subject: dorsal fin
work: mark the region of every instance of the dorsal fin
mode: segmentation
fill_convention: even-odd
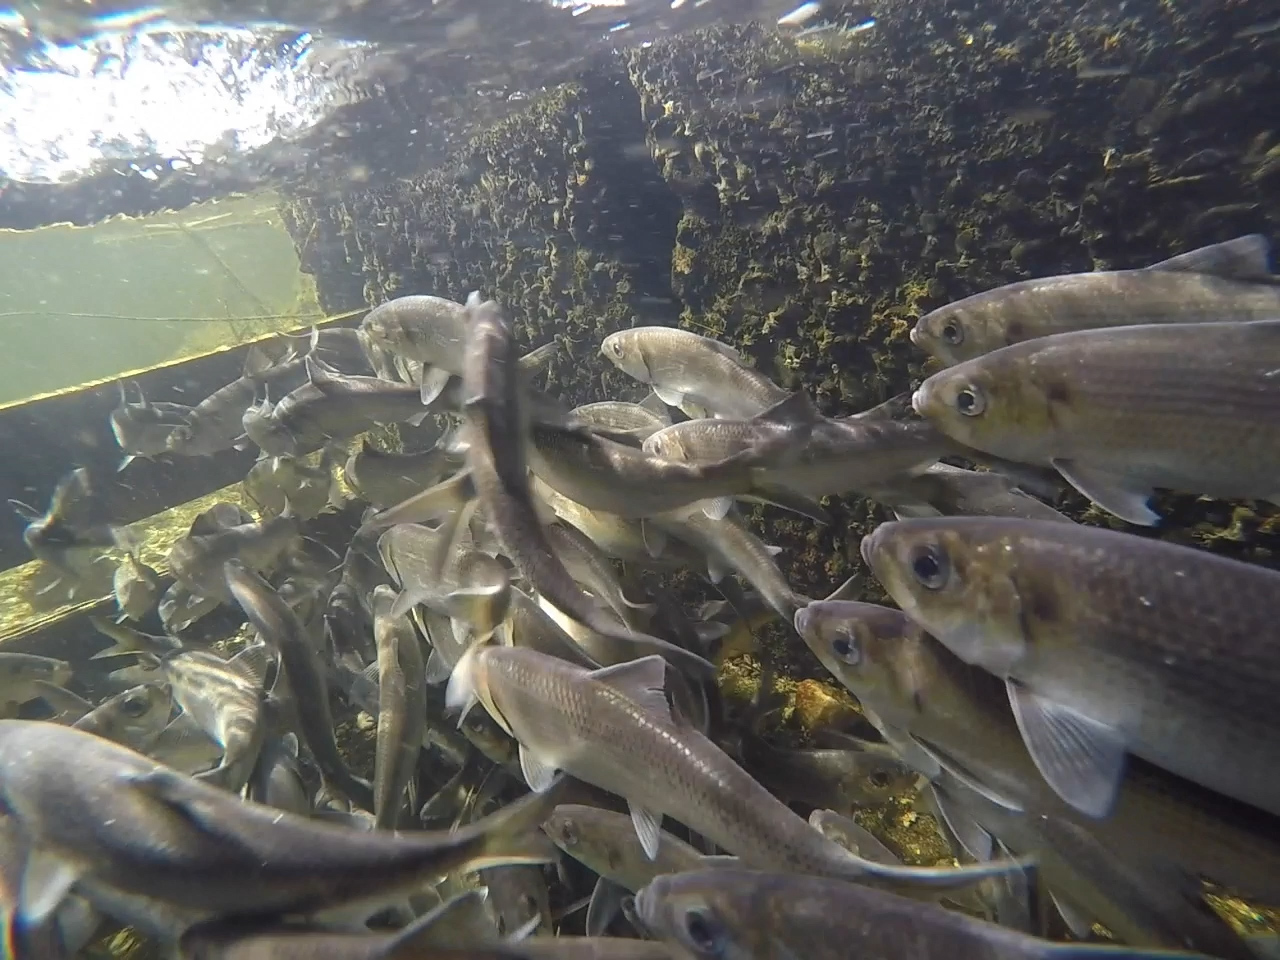
[[[670,720],[670,709],[664,692],[667,661],[655,654],[592,671],[590,677],[607,685],[641,706],[648,712],[665,720]]]
[[[832,592],[825,600],[826,602],[837,601],[855,601],[860,599],[864,591],[864,585],[860,576],[856,574],[849,578]]]
[[[819,422],[822,417],[805,390],[795,392],[762,412],[755,418],[757,422],[791,425],[800,425],[811,426]]]
[[[1251,234],[1220,243],[1198,248],[1149,266],[1147,270],[1198,273],[1243,280],[1270,280],[1275,278],[1269,268],[1269,244],[1264,236],[1257,234]]]
[[[651,391],[638,405],[646,409],[650,412],[662,418],[664,422],[669,425],[671,421],[670,413],[666,405],[655,392]]]
[[[247,646],[238,653],[228,662],[228,666],[232,667],[259,686],[264,686],[269,673],[274,661],[274,656],[270,647],[264,643],[258,643]]]
[[[254,378],[263,374],[274,365],[273,361],[260,346],[254,345],[249,347],[246,353],[243,370],[243,377]]]
[[[695,334],[703,339],[707,344],[718,352],[734,361],[740,365],[747,366],[744,362],[740,352],[735,348],[716,339]]]

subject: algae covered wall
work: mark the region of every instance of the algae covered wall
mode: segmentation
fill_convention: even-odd
[[[887,0],[846,5],[831,17],[837,29],[796,34],[759,26],[717,28],[606,56],[574,83],[538,95],[524,112],[477,135],[442,168],[335,196],[295,189],[286,211],[306,269],[315,271],[326,310],[342,310],[412,292],[461,297],[478,288],[507,306],[531,347],[559,336],[567,347],[553,373],[571,400],[637,393],[596,354],[603,333],[634,323],[676,323],[734,344],[780,383],[810,389],[826,414],[854,414],[907,388],[925,372],[907,333],[921,312],[979,290],[1035,275],[1144,265],[1184,249],[1254,231],[1276,236],[1280,210],[1280,23],[1267,0],[1084,2]],[[782,544],[796,588],[818,596],[857,569],[858,533],[880,515],[864,501],[849,501],[827,529],[766,514],[767,539]],[[1171,535],[1232,552],[1268,553],[1272,540],[1249,509],[1179,497]]]

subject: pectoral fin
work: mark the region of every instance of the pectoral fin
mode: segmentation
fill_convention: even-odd
[[[654,386],[653,393],[665,404],[672,407],[681,407],[685,400],[685,396],[682,392],[670,388]]]
[[[1063,800],[1085,815],[1100,818],[1107,816],[1113,806],[1124,771],[1127,755],[1126,745],[1118,731],[1071,708],[1040,696],[1011,679],[1006,685],[1017,724],[1032,758],[1045,780]]]
[[[653,813],[633,801],[629,801],[629,805],[632,821],[642,848],[649,859],[656,860],[660,845],[662,815]]]
[[[521,770],[531,790],[535,792],[542,792],[548,789],[554,781],[557,768],[552,764],[547,763],[537,757],[522,743],[519,748],[519,755]]]
[[[37,927],[55,912],[80,875],[79,870],[69,862],[53,854],[36,848],[31,851],[22,874],[18,914],[23,924],[28,927]]]
[[[594,887],[588,907],[585,932],[588,937],[604,936],[609,926],[620,911],[622,898],[628,893],[624,888],[602,876],[601,876]]]
[[[1128,522],[1142,526],[1156,526],[1162,518],[1149,507],[1149,501],[1154,492],[1151,488],[1114,473],[1085,465],[1075,460],[1054,459],[1052,464],[1064,478],[1078,491],[1103,509]]]
[[[971,859],[980,862],[990,860],[994,849],[994,841],[991,835],[972,818],[962,807],[945,793],[931,785],[932,799],[946,826],[954,837],[957,843]]]
[[[720,520],[724,518],[732,508],[734,500],[730,497],[719,497],[702,501],[701,504],[703,512],[709,519]]]
[[[423,405],[430,405],[442,394],[450,379],[450,372],[439,367],[423,368],[420,383],[420,394]]]

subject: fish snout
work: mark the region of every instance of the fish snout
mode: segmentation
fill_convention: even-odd
[[[797,633],[803,637],[807,636],[812,624],[814,613],[810,608],[813,605],[809,604],[796,609],[793,619],[793,625]]]

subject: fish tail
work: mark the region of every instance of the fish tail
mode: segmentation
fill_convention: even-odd
[[[560,774],[545,791],[530,794],[475,823],[466,829],[475,830],[482,839],[478,851],[469,863],[469,869],[481,869],[486,867],[513,864],[537,864],[557,861],[558,850],[540,828],[566,795],[569,778]]]

